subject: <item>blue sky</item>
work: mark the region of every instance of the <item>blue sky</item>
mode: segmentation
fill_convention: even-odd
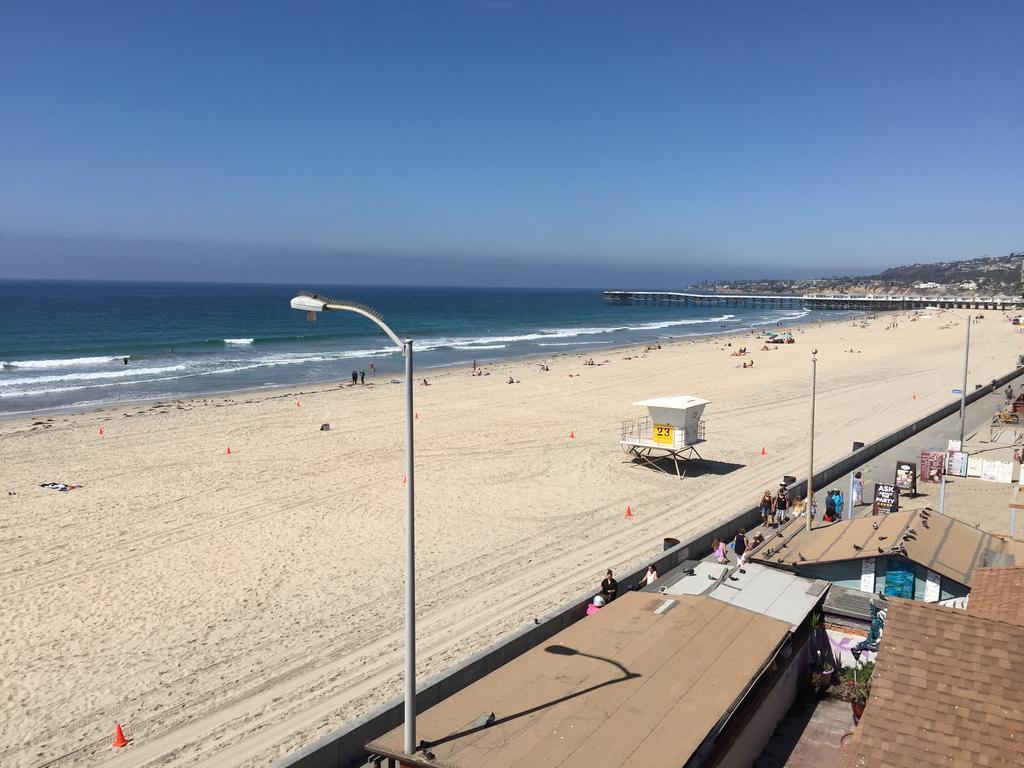
[[[337,258],[380,259],[380,282],[389,282],[394,258],[478,266],[474,280],[487,282],[487,262],[521,264],[523,284],[543,284],[546,265],[578,266],[582,285],[588,272],[688,277],[862,272],[899,263],[1000,254],[1024,248],[1024,2],[697,3],[667,2],[203,2],[3,2],[0,11],[0,276],[28,276],[60,266],[60,260],[36,263],[22,245],[33,237],[66,238],[69,274],[89,277],[166,277],[169,243],[199,244],[215,273],[220,249],[286,253],[290,265],[309,252],[310,279]],[[134,243],[133,256],[120,261],[94,258],[108,240]],[[257,267],[249,279],[276,279],[275,269]]]

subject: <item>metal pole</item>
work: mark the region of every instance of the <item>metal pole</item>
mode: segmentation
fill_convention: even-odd
[[[806,530],[811,532],[812,526],[813,496],[813,484],[814,438],[815,411],[816,389],[816,349],[812,351],[812,382],[810,424],[809,451],[809,462],[807,486],[806,517]]]
[[[854,492],[854,474],[852,471],[849,476],[850,480],[849,494],[848,501],[848,511],[847,518],[852,520],[853,514]]]
[[[945,472],[942,477],[940,492],[940,515],[944,514],[944,500],[946,479]]]
[[[968,379],[968,369],[970,338],[970,332],[972,320],[968,316],[967,321],[964,361],[963,370],[963,381],[961,393],[960,418],[960,442],[961,446],[960,451],[964,450],[965,416],[965,404]]]
[[[413,379],[413,341],[407,338],[404,345],[407,412],[406,437],[407,445],[406,470],[407,484],[406,555],[405,610],[404,737],[404,750],[407,755],[414,755],[416,746],[416,654],[415,631],[415,552],[414,517],[414,449],[413,434],[414,430]]]

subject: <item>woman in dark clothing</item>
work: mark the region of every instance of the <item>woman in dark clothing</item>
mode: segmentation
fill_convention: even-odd
[[[741,567],[745,562],[745,556],[749,548],[749,546],[745,534],[745,529],[741,528],[735,537],[733,545],[734,551],[738,559],[738,563]]]

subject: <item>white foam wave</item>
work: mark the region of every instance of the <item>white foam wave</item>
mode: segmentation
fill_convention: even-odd
[[[123,364],[123,360],[128,356],[118,356],[112,357],[105,356],[101,357],[89,357],[62,359],[51,359],[16,361],[0,361],[0,368],[50,369],[83,366],[97,366],[115,362]]]
[[[654,330],[678,326],[698,325],[712,323],[737,322],[733,313],[710,318],[694,318],[626,325],[587,327],[573,327],[542,329],[536,332],[503,336],[458,337],[430,338],[417,340],[416,347],[421,351],[429,351],[444,347],[463,349],[471,345],[498,344],[506,344],[520,342],[537,341],[591,335],[595,335],[634,330]]]
[[[602,340],[600,341],[587,341],[565,342],[539,342],[537,346],[550,347],[576,346],[587,345],[605,345],[615,343],[610,340]]]
[[[149,368],[126,368],[114,371],[102,371],[40,376],[34,377],[0,378],[0,387],[21,386],[33,386],[41,384],[70,381],[83,381],[113,379],[124,379],[126,384],[131,382],[126,379],[142,376],[182,370],[186,368],[185,364],[172,366]]]
[[[454,349],[469,351],[480,350],[486,350],[503,349],[508,346],[504,344],[494,344],[492,345],[452,345]]]
[[[232,345],[249,345],[253,343],[254,339],[252,338],[226,338],[222,340],[225,344]]]
[[[761,321],[753,322],[749,323],[750,326],[757,326],[772,325],[800,319],[809,314],[811,310],[803,310],[796,313],[789,313],[779,316]]]

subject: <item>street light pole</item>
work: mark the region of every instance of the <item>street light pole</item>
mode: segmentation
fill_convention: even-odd
[[[331,299],[313,293],[302,293],[291,300],[291,308],[307,312],[308,319],[315,320],[317,313],[327,311],[348,311],[368,318],[384,331],[405,357],[406,397],[406,441],[407,445],[406,466],[406,547],[405,606],[404,734],[404,752],[412,756],[416,749],[416,675],[415,596],[414,466],[413,342],[410,338],[401,341],[375,310],[355,302]]]
[[[969,315],[966,319],[966,334],[963,369],[963,382],[961,392],[960,417],[960,450],[963,451],[965,428],[965,405],[968,380],[968,370],[970,339],[970,333],[972,321]]]
[[[812,385],[810,419],[809,452],[809,462],[807,488],[807,500],[805,510],[806,520],[805,524],[807,532],[812,530],[813,495],[814,451],[815,413],[816,389],[816,357],[817,351],[815,348],[812,352]]]
[[[407,504],[406,529],[405,619],[404,727],[404,751],[410,755],[414,754],[416,745],[415,729],[416,725],[416,651],[415,628],[415,549],[414,518],[414,441],[413,437],[414,421],[413,398],[413,341],[406,338],[404,347],[405,363],[407,419],[406,428],[407,451],[406,460],[406,474],[407,478],[406,499]]]

